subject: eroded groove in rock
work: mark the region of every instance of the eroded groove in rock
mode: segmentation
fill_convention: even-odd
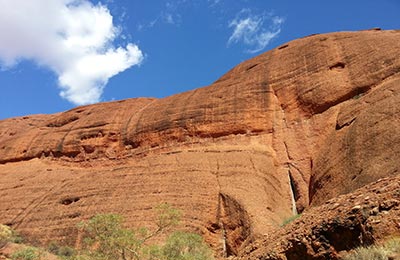
[[[290,171],[289,169],[288,174],[289,184],[290,188],[290,192],[292,200],[292,211],[293,215],[297,215],[299,213],[297,209],[296,202],[296,201],[298,198],[298,189],[297,189]]]
[[[223,244],[226,248],[224,255],[227,257],[232,256],[236,256],[244,246],[248,245],[252,238],[252,233],[250,219],[246,211],[241,204],[228,195],[221,193],[220,196],[220,211],[221,209],[220,216],[221,230],[223,237]]]

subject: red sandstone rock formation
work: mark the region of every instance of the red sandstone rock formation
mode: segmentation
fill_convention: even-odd
[[[151,224],[155,214],[150,209],[161,202],[168,202],[184,212],[183,227],[199,232],[223,255],[236,255],[253,240],[276,230],[284,219],[311,206],[317,206],[334,197],[351,192],[382,177],[397,175],[399,170],[400,140],[400,31],[375,31],[349,32],[316,35],[293,41],[240,64],[210,86],[161,99],[140,98],[80,107],[54,115],[36,115],[0,121],[0,223],[11,225],[34,241],[45,242],[55,240],[76,243],[76,222],[100,212],[122,213],[130,226]]]

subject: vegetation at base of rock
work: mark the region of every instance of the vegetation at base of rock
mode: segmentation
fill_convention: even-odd
[[[14,260],[40,260],[42,256],[44,253],[41,249],[33,247],[26,247],[24,248],[19,250],[12,254],[11,259]]]
[[[282,222],[281,227],[286,226],[288,224],[292,222],[301,216],[301,214],[298,214],[294,215],[286,219]]]
[[[374,245],[366,247],[360,247],[356,249],[351,253],[347,255],[342,258],[344,260],[381,260],[400,259],[400,238],[392,238],[387,241],[382,245]]]
[[[158,218],[156,221],[156,227],[153,231],[146,228],[140,228],[133,230],[122,227],[123,221],[122,216],[115,214],[101,214],[97,215],[85,222],[80,223],[79,227],[83,233],[84,241],[84,249],[88,250],[85,254],[96,259],[110,258],[115,259],[122,259],[126,260],[131,259],[145,259],[147,254],[152,251],[147,249],[146,243],[148,240],[161,234],[173,227],[177,225],[180,215],[178,211],[167,204],[163,204],[157,207],[158,214]],[[97,248],[94,250],[91,248]]]
[[[114,214],[103,214],[97,215],[85,222],[80,223],[79,227],[82,231],[84,235],[84,251],[76,259],[112,259],[135,260],[168,260],[172,259],[177,260],[192,260],[190,259],[203,260],[212,259],[212,255],[211,251],[200,236],[196,234],[183,232],[174,232],[166,238],[164,245],[155,245],[147,242],[152,239],[169,231],[178,224],[180,217],[180,212],[172,207],[168,204],[161,204],[156,209],[158,213],[158,218],[155,223],[156,227],[153,231],[146,228],[140,228],[133,230],[124,228],[122,216]]]
[[[18,233],[13,230],[9,227],[5,225],[0,225],[0,248],[2,248],[6,243],[11,242],[16,243],[20,243],[22,242],[22,238],[18,235]]]
[[[77,224],[82,237],[82,248],[78,250],[65,246],[59,246],[56,242],[51,242],[47,248],[48,252],[58,256],[59,259],[70,260],[212,260],[213,256],[212,252],[208,245],[204,242],[202,237],[196,234],[180,231],[171,232],[173,228],[178,225],[181,213],[167,204],[161,204],[156,209],[158,218],[155,222],[155,229],[150,229],[146,228],[128,229],[123,226],[123,216],[116,214],[99,214],[86,221]],[[12,260],[40,260],[47,252],[41,249],[29,246],[16,251],[12,256]],[[163,244],[156,244],[152,243],[153,239],[160,242],[159,235],[167,236]],[[8,228],[5,234],[11,234],[12,230]],[[12,237],[10,235],[4,237]]]
[[[161,248],[163,256],[161,259],[170,260],[205,260],[212,259],[212,252],[205,243],[202,238],[202,237],[196,234],[177,231],[171,234],[162,248]]]
[[[73,248],[66,246],[61,246],[56,243],[57,242],[52,242],[48,245],[47,249],[49,252],[53,254],[61,257],[64,258],[72,257],[72,256],[76,255],[76,250]]]

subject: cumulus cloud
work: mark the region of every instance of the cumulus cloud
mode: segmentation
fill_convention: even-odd
[[[272,39],[278,36],[281,31],[282,24],[284,23],[284,18],[277,16],[273,16],[269,14],[256,15],[252,13],[250,9],[242,9],[236,16],[229,24],[229,27],[234,29],[228,41],[228,45],[241,42],[248,46],[247,52],[254,53],[258,52],[264,49],[269,43]]]
[[[86,0],[0,0],[0,62],[2,69],[7,69],[17,65],[19,61],[26,59],[31,60],[44,67],[48,68],[57,74],[61,96],[71,102],[78,105],[94,103],[99,101],[105,86],[110,78],[134,65],[139,65],[143,58],[143,54],[136,44],[129,43],[125,46],[115,46],[114,42],[118,37],[121,31],[113,23],[113,18],[106,6],[99,4],[95,5]]]

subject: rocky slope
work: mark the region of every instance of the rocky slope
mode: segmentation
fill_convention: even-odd
[[[360,246],[366,246],[383,241],[391,237],[400,236],[400,176],[384,178],[348,194],[339,196],[327,201],[322,205],[308,209],[296,220],[255,242],[246,248],[239,259],[290,260],[302,259],[307,260],[340,259],[347,251]],[[395,259],[400,259],[398,255]]]
[[[100,212],[123,213],[129,225],[151,225],[155,216],[151,208],[162,202],[168,202],[184,212],[183,227],[201,233],[221,256],[239,255],[249,243],[276,231],[285,219],[307,208],[321,205],[328,200],[353,191],[383,177],[395,176],[399,173],[400,137],[400,31],[371,31],[345,32],[311,36],[293,41],[240,64],[211,85],[162,99],[140,98],[79,107],[66,112],[52,115],[34,115],[0,121],[0,222],[12,226],[38,243],[56,240],[72,244],[77,242],[76,223]]]

